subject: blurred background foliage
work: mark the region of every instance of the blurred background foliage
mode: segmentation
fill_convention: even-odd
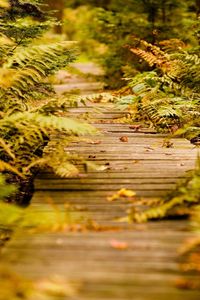
[[[56,26],[55,31],[58,33],[63,33],[68,40],[79,40],[82,56],[79,58],[83,60],[92,59],[98,62],[104,68],[105,74],[104,79],[108,88],[117,88],[124,85],[123,76],[129,74],[135,75],[138,71],[149,70],[149,66],[144,63],[139,63],[137,58],[131,55],[127,45],[133,45],[134,41],[134,37],[139,37],[151,43],[155,44],[162,40],[174,38],[180,39],[187,45],[195,45],[196,41],[194,38],[192,29],[200,10],[200,0],[195,0],[178,1],[166,0],[127,0],[125,6],[123,0],[111,0],[107,1],[103,0],[98,1],[92,0],[73,0],[69,1],[61,0],[55,2],[46,0],[50,8],[57,11],[56,16],[63,21],[63,25]]]

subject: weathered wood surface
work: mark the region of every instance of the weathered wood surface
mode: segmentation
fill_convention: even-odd
[[[41,278],[58,275],[80,286],[77,294],[68,298],[74,300],[200,300],[200,293],[196,291],[180,290],[175,287],[175,282],[180,275],[177,250],[185,239],[193,235],[188,230],[188,223],[184,221],[171,221],[151,222],[147,224],[129,224],[116,222],[116,218],[124,216],[126,207],[124,203],[110,203],[105,199],[119,188],[130,188],[135,190],[139,196],[143,196],[150,200],[155,197],[162,196],[168,191],[175,187],[176,179],[188,176],[186,172],[194,167],[197,150],[189,142],[182,139],[173,139],[173,148],[162,148],[164,136],[137,132],[133,132],[128,125],[105,124],[95,125],[104,131],[104,135],[92,138],[97,144],[87,141],[74,144],[66,149],[66,151],[73,151],[107,168],[101,172],[90,170],[86,174],[82,165],[80,165],[81,174],[79,178],[61,179],[46,171],[40,174],[36,181],[36,190],[32,204],[38,211],[42,210],[49,214],[49,207],[45,202],[50,199],[60,206],[65,202],[74,205],[71,209],[74,214],[81,214],[91,218],[103,226],[106,230],[98,231],[48,233],[36,234],[27,236],[20,232],[8,243],[4,253],[4,260],[11,264],[13,269],[27,278]],[[113,248],[112,244],[113,240],[127,244],[127,249],[123,250]],[[106,119],[112,118],[117,112],[111,111],[106,113]],[[53,144],[63,137],[54,137],[54,139],[48,150],[53,149]],[[128,142],[124,143],[119,140],[120,136],[128,136]],[[68,299],[64,296],[58,299]],[[82,107],[79,112],[84,112]],[[78,109],[74,115],[78,115]]]
[[[74,91],[76,90],[82,94],[91,94],[91,90],[94,94],[95,92],[99,92],[99,90],[103,88],[104,84],[100,82],[96,82],[91,78],[86,78],[91,75],[102,75],[102,70],[97,66],[93,63],[86,63],[88,64],[80,63],[74,63],[74,68],[78,70],[78,73],[82,73],[82,74],[87,76],[87,77],[78,75],[72,75],[66,71],[60,71],[58,75],[58,79],[59,83],[54,86],[57,93],[60,93]]]

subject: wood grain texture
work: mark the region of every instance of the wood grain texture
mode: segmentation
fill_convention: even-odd
[[[32,203],[37,212],[42,211],[50,215],[50,208],[46,202],[50,199],[62,210],[63,204],[72,204],[71,211],[73,215],[80,214],[91,218],[101,226],[107,226],[107,230],[97,231],[48,233],[29,235],[24,236],[23,232],[18,232],[8,244],[4,252],[4,260],[11,264],[14,270],[31,279],[58,275],[74,283],[81,284],[76,296],[66,298],[72,300],[200,300],[200,293],[196,291],[180,290],[175,287],[175,282],[181,275],[178,264],[179,260],[177,250],[185,239],[192,235],[188,230],[188,223],[184,221],[172,221],[150,222],[146,224],[130,224],[117,222],[116,218],[126,215],[127,203],[108,203],[107,197],[121,188],[134,189],[138,195],[150,200],[156,197],[163,196],[170,190],[174,188],[177,180],[188,175],[187,171],[194,168],[197,151],[188,141],[178,138],[173,140],[173,148],[167,149],[162,147],[165,136],[145,133],[133,132],[128,125],[114,124],[95,124],[104,134],[91,139],[97,144],[86,141],[78,144],[74,143],[64,150],[78,153],[84,157],[106,167],[101,173],[90,169],[86,174],[83,165],[79,165],[81,172],[80,177],[65,179],[59,178],[47,170],[39,174],[35,182],[36,188]],[[93,104],[90,108],[71,109],[71,114],[77,114],[95,110],[95,115],[100,107],[95,108]],[[127,249],[121,250],[112,247],[113,240],[127,245]],[[54,136],[47,151],[53,151],[55,143],[59,142],[62,136]],[[104,111],[105,119],[111,119],[122,112]],[[128,136],[128,143],[123,143],[118,139],[124,135]]]

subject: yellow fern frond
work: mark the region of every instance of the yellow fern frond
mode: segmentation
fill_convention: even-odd
[[[24,176],[18,169],[13,166],[12,167],[9,163],[3,162],[5,161],[0,160],[0,172],[7,171],[9,171],[16,174],[17,175],[22,178],[24,178]]]
[[[6,143],[1,137],[0,139],[0,147],[2,147],[5,152],[14,160],[15,158],[15,156],[10,147],[8,144],[9,143]]]
[[[59,165],[53,166],[52,167],[53,171],[54,169],[55,174],[56,174],[61,177],[67,178],[68,177],[73,177],[78,176],[79,172],[78,168],[71,163],[69,162],[60,162]]]

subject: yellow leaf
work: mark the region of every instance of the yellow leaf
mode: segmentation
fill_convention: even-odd
[[[121,197],[132,197],[136,196],[136,193],[134,191],[123,188],[123,190],[122,188],[119,192],[118,190],[118,195]]]
[[[107,200],[111,202],[116,200],[120,198],[118,194],[114,194],[114,195],[107,197]]]
[[[123,188],[120,190],[115,194],[111,196],[107,197],[108,202],[109,201],[113,201],[118,200],[118,199],[123,197],[124,198],[130,198],[136,196],[136,193],[134,191]]]

